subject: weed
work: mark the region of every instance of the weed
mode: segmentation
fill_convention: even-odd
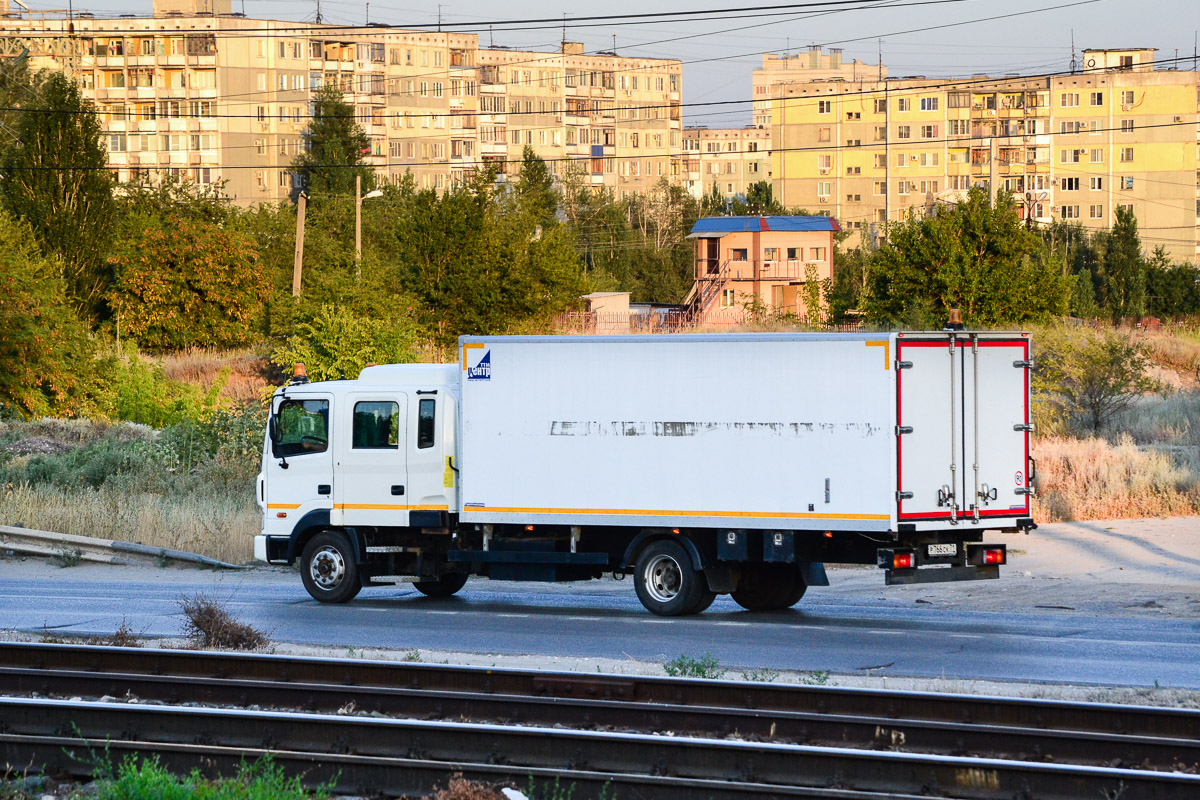
[[[235,778],[208,780],[197,769],[181,779],[163,767],[156,756],[139,760],[131,755],[122,763],[114,775],[103,777],[96,783],[94,800],[218,800],[325,800],[332,793],[333,783],[318,786],[312,793],[303,787],[298,777],[287,777],[281,767],[268,755],[257,761],[241,765]]]
[[[422,657],[418,649],[411,649],[404,654],[403,661],[416,663],[422,661]]]
[[[141,647],[141,643],[139,638],[129,626],[127,622],[123,619],[121,624],[112,635],[105,642],[106,645],[116,647],[129,647],[134,648]]]
[[[51,558],[53,564],[61,568],[68,568],[77,566],[82,562],[83,552],[80,548],[72,548],[65,545],[60,545],[55,550]]]
[[[830,674],[827,670],[820,670],[799,673],[799,682],[804,685],[823,686],[827,684],[829,680]]]
[[[180,605],[185,617],[183,633],[199,647],[235,650],[252,650],[261,648],[269,643],[268,637],[253,627],[237,620],[217,601],[205,595],[200,594],[181,598]]]
[[[695,659],[682,654],[677,658],[663,664],[663,669],[669,677],[689,677],[709,679],[718,679],[726,674],[726,670],[721,667],[717,659],[710,653],[705,653],[701,658]]]
[[[545,781],[539,786],[533,777],[530,778],[524,793],[530,800],[573,800],[576,787],[574,783],[564,785],[560,783],[560,779],[556,777],[553,781]],[[596,796],[596,800],[616,800],[616,794],[611,792],[611,785],[606,782],[602,787],[600,793]]]
[[[763,669],[751,670],[742,672],[742,679],[746,681],[755,682],[773,682],[779,677],[779,671],[768,668],[761,668]]]
[[[447,789],[435,789],[435,793],[424,800],[505,800],[505,796],[498,790],[486,784],[475,781],[464,779],[461,774],[455,774],[450,780]]]

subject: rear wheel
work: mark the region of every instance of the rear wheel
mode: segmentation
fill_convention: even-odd
[[[690,557],[682,545],[670,540],[660,540],[650,544],[640,554],[635,567],[635,588],[640,601],[652,613],[662,616],[676,616],[694,613],[703,609],[701,605],[707,597],[708,591],[704,575],[693,569]]]
[[[414,588],[426,596],[435,597],[447,597],[453,595],[463,588],[469,577],[464,573],[451,573],[442,576],[435,580],[420,581],[413,584]]]
[[[799,569],[794,564],[760,564],[744,566],[738,582],[738,586],[731,594],[732,598],[745,609],[756,612],[778,610],[790,607],[800,600],[807,588]]]
[[[324,603],[344,603],[354,598],[362,588],[361,580],[353,550],[346,535],[338,531],[325,531],[313,537],[304,548],[301,559],[302,582],[312,598]]]

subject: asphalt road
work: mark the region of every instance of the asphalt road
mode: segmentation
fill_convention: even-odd
[[[629,582],[604,581],[573,585],[507,584],[474,580],[455,598],[430,599],[405,586],[366,590],[352,604],[325,607],[308,598],[296,573],[252,571],[237,574],[155,569],[125,570],[118,581],[98,569],[9,571],[0,563],[0,629],[49,634],[110,634],[123,622],[145,636],[177,636],[183,630],[179,598],[203,592],[224,603],[231,612],[281,641],[346,648],[382,647],[467,652],[664,661],[685,653],[695,658],[709,652],[727,667],[829,671],[833,673],[1162,687],[1200,689],[1200,623],[1194,619],[971,611],[944,606],[907,606],[870,597],[852,600],[814,588],[794,610],[765,614],[746,613],[725,596],[700,617],[659,619],[641,608]]]

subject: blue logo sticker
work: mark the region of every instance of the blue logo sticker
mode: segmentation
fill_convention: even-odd
[[[490,380],[491,372],[491,367],[490,350],[486,350],[480,360],[473,366],[468,366],[467,373],[468,380],[473,381],[486,381]]]

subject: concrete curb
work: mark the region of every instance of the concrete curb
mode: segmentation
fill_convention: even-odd
[[[20,527],[0,526],[0,549],[34,556],[53,556],[71,553],[83,561],[121,565],[156,563],[164,561],[182,562],[222,569],[251,569],[249,566],[231,564],[198,554],[122,541],[35,530]]]

